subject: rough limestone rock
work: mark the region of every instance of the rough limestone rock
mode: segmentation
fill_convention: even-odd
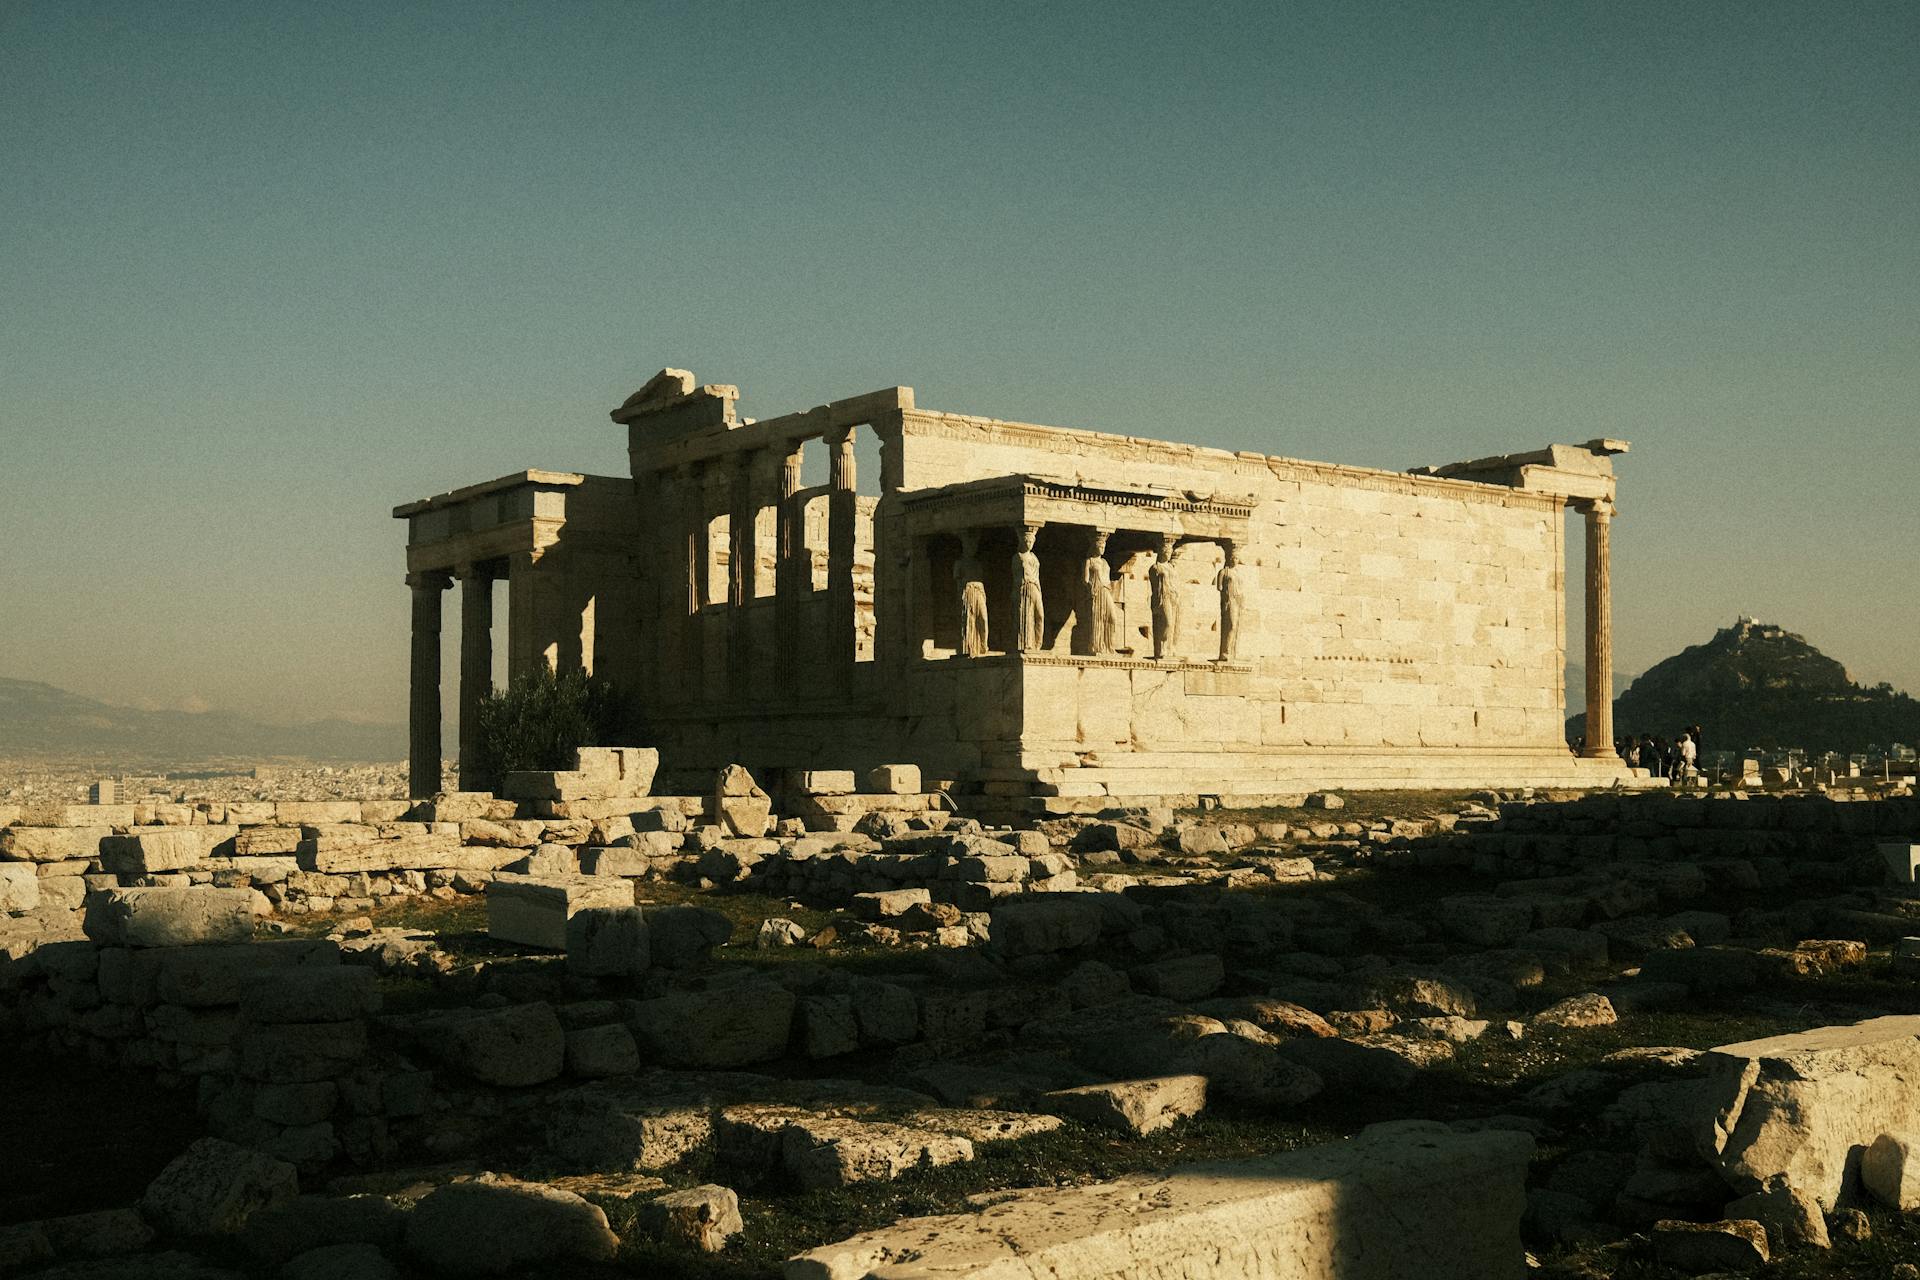
[[[180,1237],[208,1237],[236,1234],[254,1213],[292,1199],[298,1194],[297,1173],[293,1165],[220,1139],[203,1137],[165,1167],[143,1193],[140,1210],[163,1234]]]
[[[564,1067],[566,1046],[564,1029],[551,1005],[541,1002],[495,1010],[459,1013],[432,1021],[420,1029],[430,1049],[447,1065],[482,1082],[498,1086],[526,1087],[559,1077]]]
[[[1594,993],[1587,993],[1563,1000],[1538,1013],[1532,1020],[1535,1026],[1567,1028],[1590,1028],[1614,1025],[1618,1021],[1617,1014],[1611,1002],[1604,996]]]
[[[1869,1193],[1886,1206],[1904,1212],[1920,1207],[1920,1138],[1912,1133],[1881,1133],[1868,1148],[1861,1162],[1861,1179]]]
[[[1777,1179],[1765,1190],[1740,1197],[1726,1204],[1723,1211],[1729,1220],[1756,1220],[1767,1228],[1770,1248],[1776,1250],[1801,1247],[1830,1248],[1831,1243],[1825,1218],[1815,1200],[1809,1195],[1787,1184],[1784,1179]]]
[[[720,1252],[730,1240],[744,1231],[737,1195],[732,1189],[714,1184],[707,1184],[660,1195],[638,1206],[635,1221],[639,1230],[654,1239],[700,1252]]]
[[[252,890],[198,886],[107,889],[87,897],[84,926],[87,938],[103,946],[153,947],[245,942],[252,938],[254,922]]]
[[[1098,1126],[1143,1135],[1169,1128],[1179,1120],[1199,1114],[1206,1107],[1207,1077],[1196,1074],[1184,1074],[1091,1085],[1045,1093],[1039,1105],[1052,1112]]]
[[[1695,1127],[1702,1148],[1734,1190],[1745,1192],[1762,1191],[1776,1175],[1815,1198],[1829,1212],[1842,1196],[1851,1153],[1868,1147],[1884,1133],[1920,1132],[1920,1094],[1910,1083],[1920,1076],[1920,1016],[1903,1014],[1718,1047],[1705,1056],[1708,1077]]]
[[[40,877],[32,864],[21,863],[0,863],[0,913],[30,911],[39,905],[41,896]]]
[[[1745,1272],[1769,1262],[1770,1254],[1766,1230],[1761,1223],[1749,1220],[1732,1220],[1704,1223],[1667,1220],[1656,1224],[1650,1236],[1656,1257],[1663,1264],[1691,1274],[1729,1271]]]
[[[799,1116],[782,1132],[781,1161],[789,1176],[804,1190],[835,1188],[868,1181],[890,1181],[907,1172],[973,1160],[973,1143],[967,1138],[905,1125],[832,1116]]]
[[[629,1074],[638,1070],[641,1064],[637,1046],[629,1029],[621,1023],[574,1029],[566,1033],[565,1061],[567,1073],[576,1077],[590,1079]]]
[[[619,1243],[602,1210],[578,1196],[538,1183],[520,1183],[487,1175],[478,1180],[452,1183],[438,1188],[419,1201],[409,1217],[405,1240],[410,1252],[437,1271],[454,1276],[502,1274],[531,1266],[581,1261],[602,1262],[613,1258]]]
[[[743,983],[725,987],[680,993],[628,1003],[628,1022],[647,1060],[688,1067],[735,1068],[772,1060],[785,1054],[793,1024],[796,998],[792,992],[771,983]]]
[[[545,1147],[564,1168],[590,1172],[627,1174],[668,1168],[713,1140],[713,1107],[701,1098],[668,1094],[646,1079],[582,1087],[556,1098],[543,1112]]]
[[[1418,1276],[1422,1280],[1519,1280],[1526,1272],[1519,1232],[1532,1139],[1511,1132],[1451,1133],[1443,1125],[1409,1122],[1371,1127],[1356,1139],[1257,1159],[1198,1165],[1096,1185],[1023,1191],[974,1213],[908,1220],[794,1257],[784,1269],[787,1280],[1021,1280],[1041,1276],[1096,1280],[1347,1280]]]

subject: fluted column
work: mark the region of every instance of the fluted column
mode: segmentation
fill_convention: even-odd
[[[493,600],[493,571],[478,565],[466,565],[455,573],[461,584],[461,628],[458,711],[459,719],[459,768],[463,788],[478,766],[478,723],[481,705],[492,691],[493,648],[492,643]]]
[[[1614,757],[1610,561],[1610,527],[1615,505],[1602,498],[1583,507],[1586,520],[1586,626],[1585,649],[1586,681],[1586,725],[1583,754],[1590,758]]]
[[[831,635],[826,652],[836,682],[844,689],[852,685],[857,647],[857,627],[854,579],[857,508],[856,476],[852,427],[847,427],[827,436],[830,462],[828,593]]]
[[[451,584],[451,576],[443,570],[407,574],[412,599],[409,725],[409,795],[415,798],[429,797],[441,791],[441,664],[440,657],[442,594]]]

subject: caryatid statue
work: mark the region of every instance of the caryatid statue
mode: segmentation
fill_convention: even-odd
[[[1040,561],[1034,549],[1038,525],[1026,525],[1021,533],[1021,550],[1013,557],[1018,579],[1018,597],[1016,605],[1017,629],[1017,648],[1022,651],[1038,650],[1044,647],[1044,609],[1040,575]]]
[[[1177,539],[1175,535],[1163,535],[1153,564],[1148,571],[1151,596],[1153,655],[1156,660],[1165,657],[1172,648],[1178,632],[1179,616],[1178,584],[1172,562]]]
[[[1227,662],[1237,659],[1242,628],[1246,620],[1245,605],[1247,567],[1239,562],[1237,545],[1230,541],[1225,544],[1225,560],[1217,575],[1216,583],[1220,593],[1220,659]]]
[[[963,554],[955,569],[955,577],[961,589],[961,633],[960,652],[969,657],[978,657],[986,654],[988,645],[988,623],[987,600],[982,568],[978,555],[978,534],[969,533],[963,537]]]
[[[1108,537],[1107,531],[1095,529],[1092,533],[1091,549],[1083,570],[1088,599],[1087,633],[1089,653],[1098,656],[1112,655],[1118,647],[1118,616],[1112,587],[1111,570],[1104,553]]]

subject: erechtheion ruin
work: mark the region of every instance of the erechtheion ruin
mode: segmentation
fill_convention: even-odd
[[[460,582],[460,708],[468,712],[491,686],[494,582],[505,579],[509,677],[542,663],[590,669],[638,696],[671,768],[856,769],[898,761],[991,807],[1060,811],[1113,799],[1203,794],[1247,798],[1310,786],[1607,785],[1628,775],[1610,748],[1609,524],[1615,499],[1614,439],[1399,473],[919,409],[911,387],[894,387],[760,422],[736,414],[737,389],[665,369],[610,414],[628,430],[630,477],[529,470],[402,506],[413,595],[412,791],[440,790],[442,593]],[[1587,706],[1593,749],[1576,757],[1564,741],[1566,511],[1585,517]],[[864,490],[856,473],[856,432],[878,438],[878,483]],[[828,483],[803,486],[803,449],[824,444]]]

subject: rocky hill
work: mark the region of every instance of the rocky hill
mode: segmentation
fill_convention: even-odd
[[[216,759],[301,759],[332,762],[389,761],[405,757],[407,742],[405,726],[325,720],[296,724],[270,724],[227,712],[146,711],[107,704],[39,682],[0,678],[0,757],[55,757],[99,756],[127,764],[180,764]]]
[[[1812,752],[1856,752],[1893,742],[1920,743],[1920,701],[1884,685],[1868,688],[1854,682],[1840,663],[1825,655],[1800,636],[1745,617],[1707,641],[1659,662],[1635,680],[1615,701],[1615,731],[1671,736],[1684,725],[1701,724],[1708,751],[1800,747]],[[1584,734],[1584,713],[1569,720],[1569,737]]]

